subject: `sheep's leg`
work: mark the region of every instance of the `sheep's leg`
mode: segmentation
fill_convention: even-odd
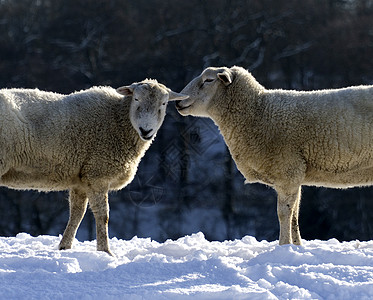
[[[63,235],[62,239],[59,245],[59,250],[70,249],[74,239],[78,228],[82,220],[87,208],[87,198],[86,194],[81,192],[77,190],[71,190],[69,198],[70,208],[70,215],[68,223]]]
[[[97,250],[106,252],[111,255],[112,255],[109,249],[108,227],[109,215],[108,193],[106,192],[104,193],[95,193],[89,196],[89,201],[90,207],[94,215],[96,223],[96,232],[97,246]]]
[[[292,216],[291,231],[292,240],[293,244],[297,245],[301,245],[301,238],[298,220],[299,217],[300,201],[301,188],[300,187],[298,192],[297,199],[297,200],[295,204],[293,214]]]
[[[278,196],[277,210],[280,228],[279,244],[281,245],[285,244],[289,244],[293,243],[292,236],[292,228],[293,214],[296,218],[296,224],[297,222],[297,202],[299,201],[300,193],[300,187],[293,192],[285,192],[277,190]],[[294,237],[297,238],[297,236]]]

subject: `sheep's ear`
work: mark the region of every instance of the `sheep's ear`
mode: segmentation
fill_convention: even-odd
[[[127,96],[132,96],[133,94],[134,86],[132,85],[130,86],[123,86],[116,89],[117,92],[122,95]]]
[[[188,98],[190,97],[188,95],[180,94],[182,93],[177,93],[171,90],[169,90],[169,101],[184,100]]]
[[[232,75],[229,71],[225,70],[224,71],[217,74],[217,76],[224,84],[226,86],[230,85],[232,82]]]

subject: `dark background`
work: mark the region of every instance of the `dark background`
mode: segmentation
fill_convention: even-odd
[[[373,84],[373,0],[216,0],[212,1],[192,0],[96,0],[0,0],[0,87],[36,88],[64,93],[68,93],[95,85],[121,86],[147,78],[154,78],[176,91],[180,91],[186,83],[208,66],[226,66],[239,65],[248,69],[265,87],[304,90],[345,87],[350,85]],[[237,170],[215,125],[209,120],[189,117],[182,118],[170,104],[167,117],[155,141],[141,163],[134,181],[122,191],[110,194],[110,236],[127,239],[134,236],[149,237],[159,241],[201,231],[211,240],[233,239],[252,234],[258,239],[274,240],[278,238],[275,192],[264,185],[243,185],[244,179]],[[334,237],[340,240],[372,240],[372,188],[360,188],[343,190],[303,187],[300,223],[303,239],[328,239]],[[2,188],[0,192],[0,236],[11,236],[24,231],[33,235],[46,234],[61,235],[68,219],[67,192],[51,193],[23,192]],[[79,240],[95,238],[94,219],[88,212],[77,234]]]

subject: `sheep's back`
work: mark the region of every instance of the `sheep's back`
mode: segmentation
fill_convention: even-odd
[[[108,182],[114,178],[122,177],[121,183],[126,182],[124,173],[129,170],[133,172],[131,168],[127,166],[129,161],[135,161],[127,151],[137,142],[139,136],[131,135],[132,126],[127,122],[122,122],[124,118],[122,114],[128,114],[129,106],[122,103],[123,98],[112,89],[94,88],[89,90],[67,95],[63,95],[35,90],[6,90],[4,95],[0,92],[0,103],[1,109],[7,107],[7,112],[0,113],[0,145],[6,145],[15,149],[11,156],[0,153],[7,164],[1,178],[1,184],[16,188],[32,188],[44,190],[58,190],[67,189],[76,184],[87,184],[97,181],[103,180]],[[12,128],[9,132],[3,128]],[[133,174],[126,174],[127,178]]]
[[[296,145],[305,159],[310,173],[326,173],[330,178],[332,174],[347,174],[362,168],[373,168],[373,86],[362,86],[342,89],[299,93],[294,93],[294,97],[289,113],[290,119],[293,112],[295,123],[288,131],[289,136],[300,144]],[[359,177],[358,181],[364,179]],[[354,172],[354,176],[359,176]]]

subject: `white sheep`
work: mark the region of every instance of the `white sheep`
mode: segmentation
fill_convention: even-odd
[[[70,217],[58,249],[70,249],[80,223],[86,211],[88,202],[94,215],[96,222],[97,250],[110,253],[108,242],[108,222],[109,216],[108,191],[121,189],[131,182],[135,175],[139,162],[149,147],[164,119],[168,101],[184,99],[187,97],[176,93],[154,80],[144,80],[144,81],[121,87],[116,90],[110,87],[96,87],[66,95],[32,89],[0,89],[0,185],[18,189],[35,189],[43,191],[52,191],[69,190]]]
[[[246,179],[245,183],[259,182],[273,187],[278,195],[277,209],[280,226],[279,244],[301,244],[301,239],[298,222],[301,185],[322,186],[340,188],[369,185],[373,184],[373,86],[361,86],[330,90],[311,91],[269,90],[260,85],[250,73],[241,67],[206,68],[199,77],[195,77],[181,92],[190,98],[176,103],[179,114],[206,117],[210,118],[218,125],[237,167]]]

